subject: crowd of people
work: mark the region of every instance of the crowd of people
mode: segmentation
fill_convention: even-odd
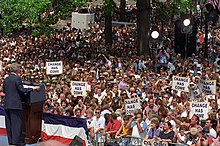
[[[200,36],[205,34],[198,33],[197,53],[187,58],[182,58],[180,54],[175,53],[175,49],[171,38],[165,43],[156,57],[156,66],[154,59],[149,56],[138,55],[136,45],[136,26],[127,27],[113,26],[113,46],[106,46],[103,40],[104,36],[104,28],[96,22],[93,22],[88,34],[76,29],[69,29],[57,30],[49,35],[42,35],[38,37],[31,36],[32,29],[26,28],[14,33],[6,34],[1,34],[0,43],[0,86],[2,87],[3,81],[8,75],[10,64],[16,62],[22,66],[20,76],[26,81],[40,83],[44,83],[46,87],[46,100],[44,106],[44,112],[48,112],[65,116],[72,116],[87,119],[87,125],[89,129],[89,141],[95,141],[101,145],[106,141],[105,137],[118,141],[123,138],[121,145],[141,145],[142,141],[148,142],[153,140],[163,142],[184,144],[189,145],[220,145],[220,127],[219,123],[220,109],[218,109],[220,104],[220,75],[220,46],[216,45],[210,46],[209,52],[214,58],[208,59],[203,57],[203,43]],[[190,83],[196,85],[202,80],[216,80],[216,93],[212,99],[208,99],[205,93],[201,94],[198,102],[203,101],[209,103],[208,118],[202,120],[196,115],[190,116],[190,103],[193,102],[191,97],[190,92],[179,91],[172,89],[172,76],[186,77],[190,78]],[[78,81],[87,82],[89,87],[86,96],[76,96],[71,93],[71,81]],[[60,75],[46,75],[46,62],[51,62],[54,61],[63,61],[63,73]],[[132,98],[138,98],[140,102],[140,108],[135,110],[131,115],[127,115],[124,100]],[[215,36],[219,41],[220,35],[220,30],[215,30]],[[3,104],[4,95],[1,88],[1,103]],[[130,137],[136,138],[130,141]],[[96,16],[98,19],[102,16]]]

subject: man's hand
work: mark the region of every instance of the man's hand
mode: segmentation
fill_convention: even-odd
[[[141,124],[142,120],[141,118],[137,118],[136,120],[139,124],[140,122]]]
[[[33,89],[39,91],[40,90],[40,86],[34,86]]]
[[[118,135],[114,137],[117,139],[121,138],[121,136],[118,136]]]

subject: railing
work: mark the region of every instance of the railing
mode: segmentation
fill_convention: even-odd
[[[106,146],[108,142],[109,143],[114,143],[119,146],[187,146],[186,144],[176,143],[161,142],[153,140],[146,141],[145,142],[143,138],[134,137],[130,136],[131,137],[125,137],[117,139],[113,139],[111,138],[107,135],[108,136],[103,136],[100,138],[99,139],[96,135],[96,139],[91,142],[90,145],[91,146]],[[100,141],[101,139],[101,143]]]

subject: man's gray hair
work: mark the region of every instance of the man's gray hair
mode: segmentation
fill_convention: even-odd
[[[18,63],[15,63],[11,64],[9,68],[10,68],[10,72],[15,72],[15,73],[20,69],[20,65]]]

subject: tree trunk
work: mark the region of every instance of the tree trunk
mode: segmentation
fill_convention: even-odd
[[[126,0],[120,0],[120,21],[124,21],[122,22],[126,21],[125,18],[125,12],[126,14],[125,10],[126,4]]]
[[[111,46],[112,44],[112,18],[111,13],[105,12],[105,43],[107,46]]]
[[[150,0],[137,0],[137,40],[138,54],[140,55],[144,55],[145,59],[147,55],[150,55],[149,39],[149,35],[150,25]]]

